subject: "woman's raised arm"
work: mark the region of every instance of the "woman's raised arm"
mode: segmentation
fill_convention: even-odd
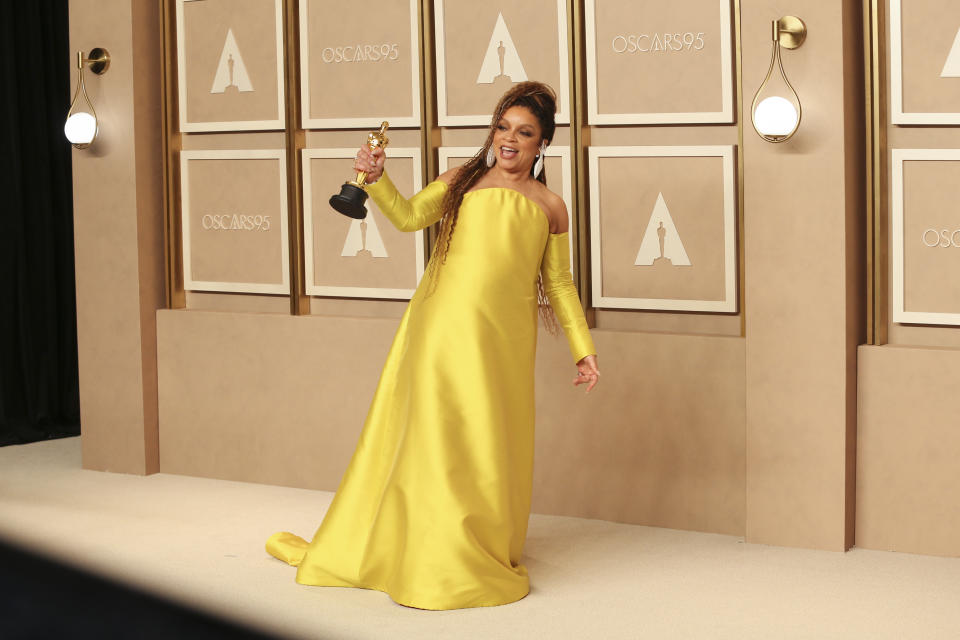
[[[363,145],[356,155],[354,170],[366,172],[366,190],[384,214],[398,230],[409,232],[420,230],[438,221],[442,216],[441,204],[446,190],[446,183],[441,179],[435,180],[409,199],[404,198],[390,179],[385,170],[386,155],[383,148],[370,149]]]
[[[366,190],[383,213],[398,230],[408,232],[420,230],[438,221],[442,215],[441,203],[447,188],[445,183],[436,179],[409,199],[403,198],[385,170],[375,183],[366,186]]]

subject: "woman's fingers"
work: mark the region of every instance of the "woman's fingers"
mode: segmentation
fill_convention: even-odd
[[[584,367],[582,370],[578,371],[578,375],[573,381],[574,386],[581,384],[589,383],[586,392],[589,392],[596,385],[599,380],[600,373],[596,368]]]
[[[361,148],[358,152],[355,158],[354,169],[359,172],[362,171],[367,171],[369,167],[369,159],[367,156],[368,152],[364,149]]]
[[[370,154],[371,158],[371,164],[374,171],[382,170],[385,162],[385,154],[382,148],[377,148],[372,150]]]
[[[354,169],[359,172],[363,172],[377,175],[381,172],[385,162],[385,155],[382,149],[378,148],[371,150],[366,147],[361,147],[358,152],[355,158]]]

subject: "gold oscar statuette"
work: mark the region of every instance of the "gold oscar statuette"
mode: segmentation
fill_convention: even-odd
[[[351,218],[362,219],[366,217],[366,209],[364,205],[367,195],[364,187],[367,174],[363,170],[357,174],[356,180],[344,183],[339,194],[333,195],[329,200],[330,205],[339,212]],[[384,148],[388,145],[389,141],[385,134],[389,126],[389,122],[385,121],[381,123],[379,131],[368,133],[366,144],[369,149]]]

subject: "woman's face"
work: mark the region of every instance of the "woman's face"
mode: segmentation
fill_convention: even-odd
[[[503,169],[508,170],[529,172],[538,154],[541,141],[542,131],[538,120],[528,108],[521,106],[513,106],[506,110],[500,120],[495,127],[493,146],[497,159],[497,163]]]

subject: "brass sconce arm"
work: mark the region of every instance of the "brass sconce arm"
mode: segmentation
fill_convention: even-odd
[[[806,27],[802,20],[794,16],[786,16],[772,22],[772,50],[770,63],[765,77],[754,97],[751,108],[751,118],[754,129],[763,140],[775,143],[784,142],[792,137],[798,130],[802,116],[802,105],[796,91],[784,72],[780,48],[795,49],[802,45],[806,37]],[[783,85],[778,93],[770,91],[770,95],[764,96],[764,92],[770,90],[769,84],[777,68]]]
[[[90,51],[89,56],[85,57],[82,51],[77,53],[77,59],[78,79],[76,89],[71,102],[64,127],[65,135],[74,147],[78,149],[86,149],[93,143],[99,130],[99,121],[94,106],[87,93],[84,77],[84,66],[89,65],[90,70],[100,76],[110,68],[110,56],[106,49],[100,48],[95,48]],[[81,95],[86,106],[80,104]]]

